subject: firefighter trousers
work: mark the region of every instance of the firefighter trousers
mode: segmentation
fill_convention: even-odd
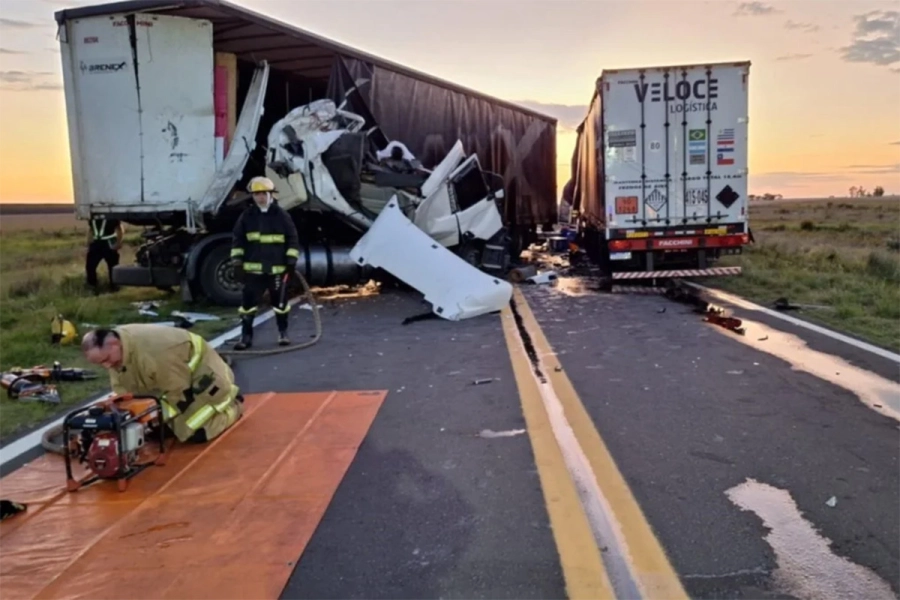
[[[179,441],[204,442],[213,440],[236,423],[243,414],[243,399],[234,381],[233,371],[218,354],[210,353],[198,367],[192,379],[191,388],[184,391],[184,399],[173,407],[178,413],[168,421],[168,425]]]
[[[287,282],[284,274],[260,274],[246,273],[243,278],[242,302],[239,312],[246,322],[251,323],[258,309],[259,304],[265,292],[269,292],[270,303],[275,314],[279,332],[283,333],[287,331],[289,307],[287,295]],[[245,334],[247,328],[245,324]]]

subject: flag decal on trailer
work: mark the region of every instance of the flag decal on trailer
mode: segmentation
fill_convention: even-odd
[[[735,137],[733,128],[720,129],[716,141],[717,165],[734,165],[734,151]]]

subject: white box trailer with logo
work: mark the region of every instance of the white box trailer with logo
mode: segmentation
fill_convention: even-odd
[[[740,266],[715,267],[721,256],[739,254],[750,239],[748,220],[748,93],[749,61],[602,71],[585,120],[580,125],[572,165],[573,209],[581,242],[590,258],[601,265],[613,280],[726,275],[740,274]]]

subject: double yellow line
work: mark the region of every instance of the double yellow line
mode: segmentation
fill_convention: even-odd
[[[558,551],[569,598],[602,599],[616,597],[588,518],[565,462],[564,454],[557,441],[529,358],[525,351],[513,311],[508,306],[501,312],[503,327],[554,537]],[[623,554],[637,586],[644,598],[670,600],[688,597],[679,579],[571,383],[563,370],[557,370],[557,360],[543,366],[542,373],[552,387],[578,443],[586,456],[593,474],[612,513],[610,517],[620,530],[625,547]],[[538,357],[551,357],[552,349],[521,292],[515,288],[513,299],[522,324]]]

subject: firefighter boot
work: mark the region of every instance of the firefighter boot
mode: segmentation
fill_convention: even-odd
[[[290,341],[287,335],[288,323],[289,314],[276,314],[276,321],[279,333],[278,344],[281,346],[286,346],[290,344]]]
[[[243,350],[252,347],[253,329],[253,315],[244,315],[242,318],[242,329],[241,340],[234,346],[235,350]]]

